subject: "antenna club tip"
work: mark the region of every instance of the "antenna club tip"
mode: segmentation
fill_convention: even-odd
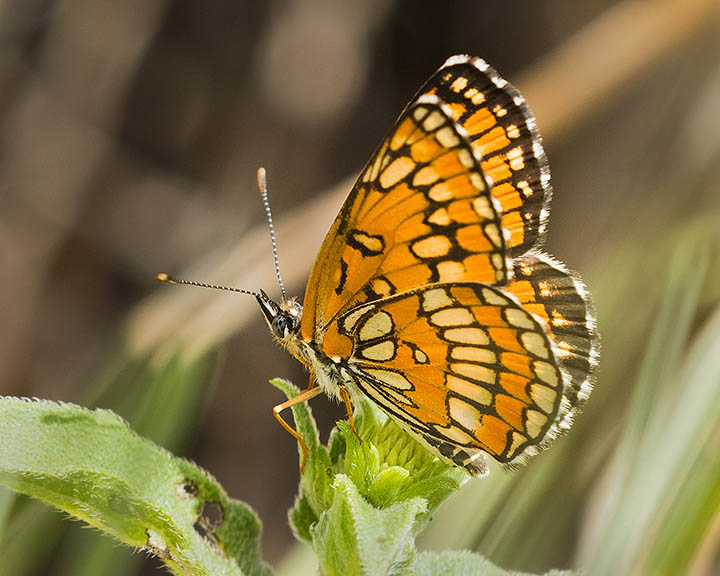
[[[161,272],[156,275],[156,279],[161,282],[171,282],[171,280],[170,276],[166,273]]]

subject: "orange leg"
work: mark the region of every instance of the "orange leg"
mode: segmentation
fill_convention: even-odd
[[[296,439],[302,451],[302,456],[300,466],[300,474],[303,470],[308,456],[308,450],[306,445],[300,434],[291,426],[287,422],[280,414],[282,411],[295,405],[309,400],[322,393],[322,388],[312,385],[295,397],[273,407],[273,413],[275,417],[284,429]],[[311,376],[311,384],[313,380]]]
[[[352,430],[355,434],[358,439],[362,444],[362,439],[357,431],[354,423],[353,408],[349,395],[345,386],[341,385],[339,387],[340,394],[345,406],[349,424]]]
[[[308,390],[312,389],[317,386],[317,383],[315,375],[313,372],[310,372],[309,377],[309,382],[308,387],[305,389]]]

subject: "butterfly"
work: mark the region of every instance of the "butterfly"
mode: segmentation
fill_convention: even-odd
[[[452,57],[422,86],[364,168],[323,242],[308,281],[303,304],[286,297],[275,258],[283,297],[276,303],[262,291],[232,290],[255,294],[274,338],[311,371],[310,387],[295,398],[273,408],[276,417],[308,453],[298,433],[279,415],[283,409],[322,393],[344,403],[352,426],[353,406],[364,398],[374,403],[437,456],[477,477],[486,474],[486,454],[508,468],[522,463],[567,429],[592,390],[592,372],[598,357],[598,339],[590,296],[578,276],[540,249],[547,227],[551,187],[548,163],[534,118],[521,94],[482,59],[461,55]],[[265,176],[261,168],[258,178],[268,212]],[[195,284],[159,274],[160,280]]]

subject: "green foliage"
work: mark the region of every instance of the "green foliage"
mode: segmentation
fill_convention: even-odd
[[[123,350],[116,355],[88,387],[80,403],[91,407],[101,405],[123,416],[137,433],[172,451],[181,450],[191,437],[202,412],[217,361],[217,354],[213,352],[190,358],[167,350],[172,345],[166,343],[166,349],[160,352],[138,353]],[[143,559],[141,555],[130,555],[104,534],[97,531],[81,530],[64,520],[62,515],[38,502],[5,491],[0,486],[0,493],[7,495],[8,511],[4,537],[0,539],[0,576],[29,576],[37,574],[58,547],[53,571],[56,576],[93,576],[97,574],[124,576],[139,571]]]
[[[307,404],[293,406],[295,422],[308,447],[309,457],[301,477],[300,492],[289,518],[296,536],[311,545],[317,556],[321,574],[328,576],[343,575],[373,576],[378,574],[400,576],[430,574],[507,575],[478,555],[467,552],[416,555],[415,537],[427,524],[438,507],[469,478],[465,472],[440,461],[369,403],[362,403],[356,415],[357,436],[347,422],[340,421],[331,435],[328,448],[319,443],[316,425]],[[274,379],[273,383],[291,399],[300,393],[292,384]]]
[[[448,576],[530,576],[526,573],[508,572],[499,568],[486,559],[477,554],[465,551],[451,551],[439,553],[425,552],[419,555],[416,562],[414,576],[435,576],[439,575]],[[544,576],[571,576],[572,572],[552,570]]]
[[[131,432],[125,421],[108,410],[90,410],[69,404],[0,397],[0,484],[41,500],[109,534],[125,544],[148,551],[160,558],[175,575],[231,575],[264,576],[272,573],[260,558],[258,547],[260,523],[248,505],[229,499],[220,486],[204,471]],[[319,442],[317,428],[307,405],[299,404],[294,410],[298,427],[308,445],[309,455],[298,498],[289,518],[298,537],[310,543],[317,554],[322,575],[372,575],[407,576],[432,573],[440,568],[450,574],[507,574],[471,553],[423,554],[416,557],[415,535],[424,527],[433,511],[466,480],[465,472],[440,462],[396,425],[365,403],[356,420],[360,439],[346,422],[340,422],[327,447]],[[102,568],[107,559],[103,552],[96,558],[90,557],[84,571]],[[291,398],[299,392],[289,382],[273,381]]]
[[[270,573],[260,560],[257,545],[260,527],[254,513],[244,504],[231,500],[207,473],[134,434],[123,420],[110,412],[102,410],[92,411],[72,405],[2,397],[0,406],[0,482],[16,491],[30,495],[56,507],[112,535],[125,544],[150,551],[162,559],[176,574],[260,575]]]

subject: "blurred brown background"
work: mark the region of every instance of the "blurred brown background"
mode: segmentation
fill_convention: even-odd
[[[5,0],[0,11],[0,393],[87,403],[87,388],[118,347],[134,348],[143,322],[158,328],[154,344],[188,329],[219,343],[230,333],[201,424],[183,452],[213,473],[232,496],[248,501],[264,521],[264,556],[276,564],[293,540],[284,517],[297,487],[295,443],[273,420],[270,408],[283,399],[266,381],[281,375],[302,386],[306,378],[297,362],[274,345],[251,298],[203,293],[199,298],[227,302],[219,335],[208,337],[190,306],[165,309],[166,325],[143,314],[152,306],[145,297],[172,298],[183,288],[157,285],[153,277],[161,270],[208,282],[234,282],[277,296],[262,206],[254,184],[257,166],[267,167],[272,208],[279,227],[279,255],[290,293],[301,295],[317,248],[356,171],[360,169],[416,89],[450,54],[467,53],[485,58],[524,93],[538,117],[553,171],[554,196],[547,249],[576,270],[602,269],[606,250],[655,213],[698,213],[717,208],[720,150],[720,38],[715,1],[483,1],[278,0],[269,2],[162,0]],[[326,432],[342,411],[320,397],[312,405]],[[234,254],[262,260],[261,272]],[[570,563],[570,549],[557,563]],[[641,288],[630,295],[642,301]]]

